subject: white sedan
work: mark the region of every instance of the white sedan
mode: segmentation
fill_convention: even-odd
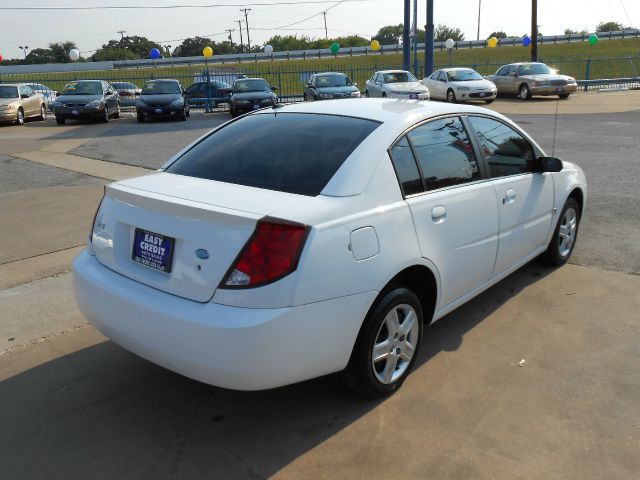
[[[487,80],[474,70],[469,68],[447,68],[436,71],[421,82],[429,89],[432,99],[445,100],[451,103],[474,101],[483,101],[487,103],[492,103],[495,99],[497,95],[497,86],[492,82]]]
[[[252,390],[276,387],[340,371],[348,386],[371,397],[388,394],[401,386],[416,358],[424,327],[449,313],[541,254],[553,265],[562,265],[571,256],[586,198],[586,180],[579,166],[547,156],[534,140],[505,116],[478,107],[385,99],[355,99],[349,102],[301,103],[259,110],[224,124],[178,153],[158,172],[108,185],[95,217],[87,248],[73,261],[75,297],[83,313],[102,332],[122,346],[151,361],[192,378],[226,388]]]
[[[365,97],[397,98],[406,99],[429,100],[430,96],[429,89],[416,79],[410,72],[402,70],[387,70],[375,72],[372,76],[365,84]]]

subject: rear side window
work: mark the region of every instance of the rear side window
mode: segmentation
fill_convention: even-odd
[[[233,122],[210,135],[184,154],[165,171],[171,173],[315,197],[321,192],[339,168],[360,143],[381,124],[374,121],[342,116],[298,113],[282,113],[274,112],[250,115]]]
[[[390,154],[399,180],[401,184],[404,195],[406,196],[422,192],[423,188],[421,177],[413,154],[409,142],[405,136],[390,149]]]
[[[407,134],[414,148],[416,156],[425,179],[426,190],[433,190],[479,180],[481,178],[477,162],[471,142],[467,133],[459,118],[455,117],[431,121],[416,128]]]
[[[469,120],[476,134],[480,145],[480,149],[488,164],[492,178],[533,172],[535,155],[532,145],[520,134],[510,127],[499,121],[483,117],[469,116]]]

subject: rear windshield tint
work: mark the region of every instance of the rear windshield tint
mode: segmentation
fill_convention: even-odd
[[[224,182],[316,197],[320,193],[342,164],[359,144],[381,124],[374,121],[350,117],[320,114],[285,113],[276,112],[251,115],[240,119],[213,133],[184,154],[165,170],[170,173],[214,180]]]

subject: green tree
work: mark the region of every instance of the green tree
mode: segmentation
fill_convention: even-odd
[[[564,30],[564,34],[566,35],[581,34],[586,34],[589,32],[585,29],[579,31],[568,28]]]
[[[398,44],[403,34],[403,24],[396,25],[392,25],[381,27],[373,38],[379,41],[380,44],[385,45],[391,45]]]
[[[47,46],[50,51],[54,63],[68,63],[72,61],[69,57],[69,51],[77,48],[75,42],[69,41],[65,41],[67,42],[51,43]]]
[[[129,60],[134,60],[140,58],[137,54],[130,50],[125,49],[121,48],[102,48],[97,51],[91,57],[92,61],[106,61]]]
[[[150,40],[145,37],[135,36],[124,36],[123,38],[115,40],[111,40],[102,46],[102,49],[98,50],[94,56],[100,54],[101,56],[100,50],[109,49],[124,49],[129,50],[135,54],[135,58],[146,58],[150,56],[150,51],[154,48],[156,48],[163,52],[163,47],[159,44]]]
[[[456,41],[460,41],[464,40],[464,35],[462,31],[458,28],[454,27],[450,27],[444,24],[440,24],[436,26],[434,35],[435,41],[445,41],[450,38]]]
[[[54,63],[54,59],[51,50],[42,48],[35,48],[29,52],[25,59],[25,64],[37,64]]]
[[[203,49],[207,46],[211,46],[213,49],[213,42],[209,38],[196,36],[196,37],[187,38],[177,47],[173,50],[173,56],[178,57],[201,56]],[[215,54],[215,48],[214,51]]]
[[[507,34],[503,31],[494,31],[496,32],[492,32],[487,38],[488,39],[494,37],[498,39],[507,38],[509,38]]]
[[[596,27],[596,32],[606,32],[617,31],[621,31],[625,28],[619,23],[614,21],[611,21],[607,22],[600,22]]]

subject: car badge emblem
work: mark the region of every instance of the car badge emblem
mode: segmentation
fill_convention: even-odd
[[[195,251],[195,255],[200,259],[205,260],[209,258],[209,252],[205,249],[198,249]]]

